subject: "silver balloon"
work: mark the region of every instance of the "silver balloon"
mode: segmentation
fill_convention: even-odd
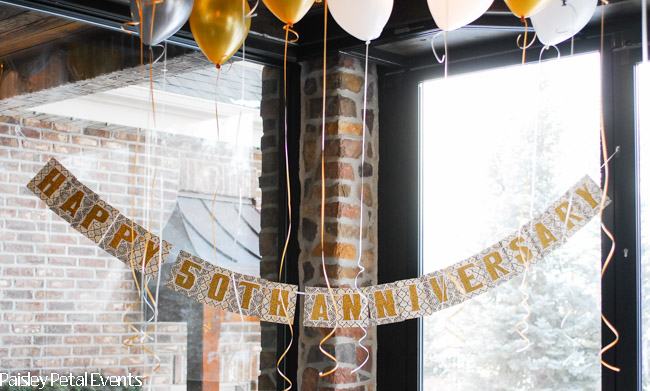
[[[136,25],[143,42],[148,45],[155,45],[163,41],[171,36],[175,33],[185,24],[189,17],[193,7],[193,0],[130,0],[130,6],[132,18]],[[141,12],[143,21],[140,23],[140,14]]]

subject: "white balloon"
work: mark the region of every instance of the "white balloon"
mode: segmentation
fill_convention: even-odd
[[[328,0],[328,6],[333,17],[340,26],[347,32],[353,36],[363,41],[367,41],[375,39],[380,36],[390,16],[393,6],[393,0]]]
[[[555,45],[572,37],[585,27],[595,12],[599,0],[552,0],[550,4],[539,12],[531,17],[532,23],[537,34],[538,39],[544,44],[548,46]]]
[[[427,0],[430,11],[437,26],[446,31],[454,30],[462,27],[476,20],[486,12],[492,4],[494,0]]]

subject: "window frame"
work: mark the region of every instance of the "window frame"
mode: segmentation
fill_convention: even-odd
[[[601,75],[606,139],[610,155],[619,145],[622,151],[610,161],[610,185],[608,193],[613,202],[605,211],[603,220],[615,236],[616,246],[614,257],[602,281],[602,312],[620,333],[620,341],[603,357],[607,362],[620,368],[622,372],[616,373],[602,366],[602,391],[641,391],[641,339],[639,189],[639,156],[635,112],[635,66],[640,60],[640,45],[630,43],[640,41],[641,31],[626,24],[606,25]],[[397,71],[380,68],[379,95],[381,137],[380,142],[379,193],[382,201],[379,207],[379,243],[383,244],[379,253],[379,283],[422,276],[422,224],[420,207],[422,198],[420,161],[422,154],[420,139],[420,85],[422,81],[443,77],[443,67],[427,56],[430,65],[406,71]],[[379,389],[422,389],[422,319],[378,327],[377,383]],[[493,54],[478,56],[475,51],[449,48],[453,57],[449,67],[450,76],[521,63],[521,52],[511,43],[493,42],[487,44]],[[584,38],[575,40],[575,54],[601,50],[600,23]],[[602,323],[602,346],[609,344],[615,337]],[[529,49],[528,63],[538,61],[537,54],[542,47],[538,44]],[[603,263],[610,249],[608,238],[602,234]],[[562,53],[569,53],[569,43],[561,45]],[[627,249],[627,258],[623,254],[623,249]]]

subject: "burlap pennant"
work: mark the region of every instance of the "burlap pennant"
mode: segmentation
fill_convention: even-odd
[[[231,276],[232,280],[228,287],[229,295],[227,307],[227,311],[257,318],[262,318],[265,312],[264,305],[263,280],[257,277],[246,275],[240,273],[232,272]],[[235,285],[237,288],[235,291]]]
[[[187,297],[196,297],[197,293],[201,288],[200,283],[202,275],[206,274],[206,269],[211,266],[208,262],[184,251],[180,251],[179,255],[173,265],[165,285],[175,291],[184,293]]]
[[[295,316],[296,305],[298,286],[294,285],[280,283],[263,280],[263,314],[261,318],[262,321],[285,324],[292,324]]]
[[[99,245],[105,251],[128,264],[133,263],[133,267],[138,271],[142,270],[144,264],[144,274],[150,277],[157,277],[161,265],[164,261],[172,247],[171,244],[165,241],[161,241],[159,237],[149,232],[144,228],[128,219],[124,215],[120,214],[102,240]]]
[[[76,179],[72,174],[55,159],[51,158],[48,162],[35,176],[26,186],[30,190],[50,207],[54,204],[64,190],[68,190],[72,185],[71,181]]]
[[[337,309],[333,306],[335,305],[327,288],[315,287],[306,287],[305,297],[303,306],[304,316],[303,322],[306,327],[319,327],[332,328],[336,327],[337,321]]]
[[[53,211],[72,225],[72,227],[94,242],[99,243],[119,214],[119,211],[106,203],[95,193],[87,187],[75,179],[70,180],[71,186],[61,191],[51,207]]]

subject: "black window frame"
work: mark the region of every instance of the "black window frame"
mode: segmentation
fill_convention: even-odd
[[[641,45],[640,14],[638,18],[606,24],[603,43],[601,76],[606,139],[610,155],[619,145],[622,151],[610,162],[610,185],[608,193],[614,204],[605,210],[604,221],[615,235],[616,251],[602,282],[602,312],[620,333],[620,341],[603,356],[607,362],[620,368],[619,374],[602,366],[602,391],[642,391],[641,333],[639,179],[639,155],[635,111],[635,66],[641,59]],[[420,165],[422,152],[420,144],[420,82],[443,77],[443,69],[430,54],[411,69],[397,71],[380,67],[379,82],[380,137],[379,196],[379,283],[422,276],[422,261]],[[422,319],[378,327],[377,384],[380,390],[398,389],[421,390],[422,356]],[[449,76],[487,69],[521,64],[521,53],[511,41],[485,43],[482,48],[456,49],[449,47],[452,60],[449,65]],[[597,51],[601,48],[600,24],[587,30],[574,42],[576,54]],[[602,323],[602,346],[609,344],[615,337]],[[538,61],[537,55],[542,47],[538,44],[529,49],[528,63]],[[610,249],[609,239],[602,234],[603,263]],[[570,53],[570,43],[560,45],[562,53]]]

